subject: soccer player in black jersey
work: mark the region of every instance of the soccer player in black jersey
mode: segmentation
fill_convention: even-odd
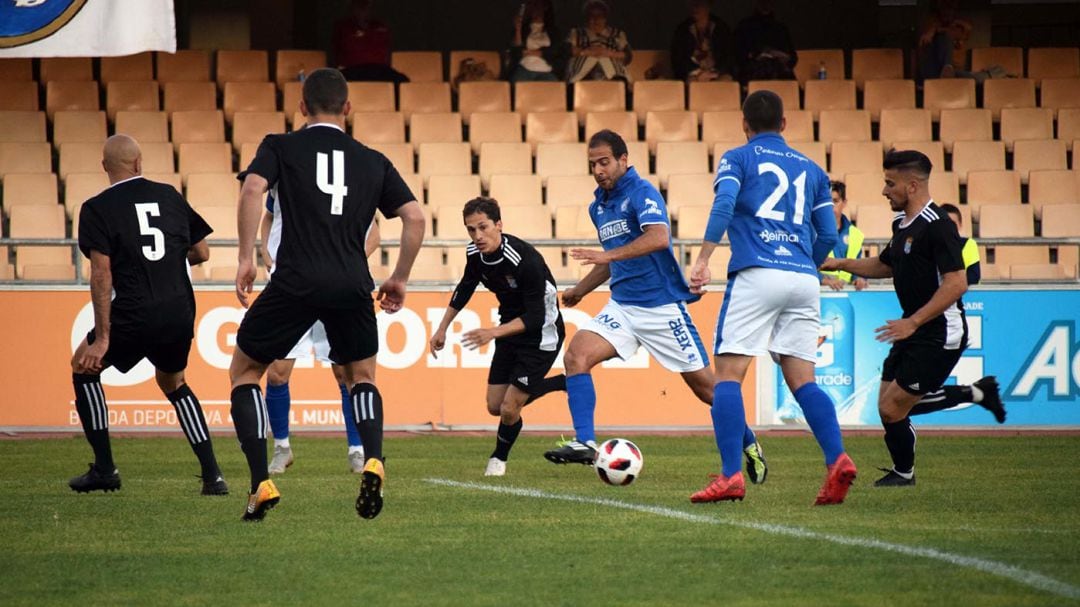
[[[204,239],[213,231],[172,186],[150,181],[141,176],[141,151],[134,139],[121,134],[109,138],[104,145],[102,164],[112,185],[81,206],[78,239],[80,250],[91,260],[90,289],[96,324],[73,354],[72,365],[76,409],[96,459],[86,474],[72,479],[68,485],[77,492],[120,490],[121,480],[113,462],[108,431],[108,412],[100,375],[110,365],[125,373],[146,357],[154,364],[157,384],[173,405],[186,438],[200,461],[204,495],[224,495],[229,492],[214,456],[210,435],[199,401],[185,381],[184,373],[193,337],[195,302],[187,266],[207,261],[210,249]]]
[[[330,348],[329,359],[343,367],[352,402],[353,417],[367,456],[355,509],[362,518],[374,518],[382,510],[385,475],[382,450],[383,402],[375,383],[378,331],[371,292],[374,288],[364,249],[364,237],[376,211],[403,220],[400,254],[394,273],[378,288],[379,307],[390,313],[400,310],[405,297],[406,283],[423,237],[425,218],[414,196],[387,158],[345,134],[345,117],[351,110],[346,82],[338,70],[325,68],[313,71],[304,82],[300,110],[307,119],[307,128],[282,135],[267,135],[250,166],[237,177],[243,181],[238,211],[239,255],[236,291],[241,304],[247,307],[255,276],[254,245],[266,192],[272,190],[277,201],[282,225],[273,278],[248,310],[237,332],[237,344],[230,367],[232,416],[251,474],[250,493],[243,520],[260,520],[281,498],[267,471],[267,411],[259,383],[270,362],[284,358],[316,320],[324,323]]]
[[[967,345],[967,326],[961,298],[968,286],[962,252],[963,242],[954,224],[930,197],[928,185],[932,164],[925,155],[916,151],[889,151],[884,160],[884,194],[896,216],[893,221],[893,236],[878,256],[862,259],[827,259],[822,270],[839,270],[871,278],[891,278],[903,312],[902,319],[888,321],[876,330],[878,340],[893,344],[883,364],[878,406],[885,432],[885,441],[893,462],[893,469],[883,469],[887,474],[876,482],[875,486],[902,486],[915,484],[914,468],[916,435],[909,416],[944,409],[965,402],[976,402],[993,412],[1002,408],[995,379],[987,376],[971,386],[943,386]]]
[[[499,303],[500,324],[496,327],[475,329],[463,334],[462,342],[465,347],[476,349],[495,339],[495,349],[488,376],[487,405],[489,413],[500,417],[496,445],[485,470],[485,476],[504,476],[510,451],[522,428],[521,410],[527,404],[551,391],[566,390],[566,375],[546,376],[559,353],[565,336],[564,323],[558,306],[555,282],[543,258],[532,245],[512,235],[504,233],[499,205],[493,198],[471,199],[463,209],[464,224],[472,242],[466,248],[467,258],[464,275],[454,292],[439,327],[429,341],[433,357],[445,346],[446,332],[456,316],[467,304],[479,283],[494,293]]]

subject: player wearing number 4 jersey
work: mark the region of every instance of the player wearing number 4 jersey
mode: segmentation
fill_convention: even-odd
[[[722,473],[704,489],[690,496],[693,503],[741,499],[746,495],[739,460],[741,429],[745,421],[740,385],[754,356],[770,353],[778,363],[824,454],[828,474],[815,502],[819,505],[842,503],[857,470],[844,450],[833,401],[815,384],[815,363],[820,321],[818,267],[838,240],[828,177],[820,167],[787,145],[781,135],[785,125],[781,98],[768,90],[749,94],[743,106],[743,127],[749,143],[726,153],[720,161],[714,183],[715,197],[700,256],[691,270],[690,287],[699,294],[711,278],[707,261],[726,230],[730,239],[732,253],[726,289],[716,331],[715,362],[717,384],[714,389],[712,412],[715,435],[722,462]]]
[[[77,349],[72,360],[75,403],[85,434],[95,453],[95,462],[86,474],[70,480],[69,487],[78,492],[118,490],[122,482],[113,462],[108,431],[108,412],[100,374],[109,366],[126,373],[145,357],[155,366],[157,383],[174,407],[182,429],[201,465],[204,495],[223,495],[229,493],[215,459],[208,428],[198,400],[183,377],[193,336],[195,302],[186,264],[197,264],[209,259],[209,248],[204,239],[213,231],[173,187],[147,180],[141,176],[141,155],[137,142],[125,135],[115,135],[105,143],[103,164],[111,185],[81,206],[78,238],[80,250],[91,260],[91,293],[95,325]]]
[[[243,520],[261,520],[281,497],[267,473],[267,412],[259,383],[270,362],[284,358],[316,320],[324,325],[330,347],[329,359],[343,367],[345,384],[351,392],[353,417],[367,456],[355,509],[362,518],[374,518],[382,510],[385,475],[382,450],[383,400],[374,382],[378,332],[371,293],[374,287],[364,249],[364,236],[377,211],[403,220],[399,260],[393,274],[381,285],[378,296],[383,311],[398,312],[405,298],[405,283],[422,241],[425,219],[417,201],[388,159],[351,138],[344,131],[345,117],[350,111],[347,84],[339,71],[325,68],[313,71],[304,82],[300,110],[307,119],[307,128],[287,134],[266,136],[250,166],[238,176],[243,181],[238,221],[240,247],[236,287],[239,300],[246,308],[256,272],[253,258],[255,235],[260,221],[263,196],[272,189],[281,219],[281,238],[272,279],[248,311],[237,332],[237,345],[230,368],[232,416],[251,474],[251,490]]]

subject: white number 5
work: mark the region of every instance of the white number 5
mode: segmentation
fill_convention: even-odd
[[[330,182],[328,171],[328,155],[324,153],[317,153],[317,186],[322,192],[331,196],[331,205],[330,214],[335,215],[343,215],[343,199],[348,193],[348,189],[344,182],[345,173],[344,166],[344,152],[339,150],[332,150],[334,181]]]
[[[140,234],[144,236],[151,236],[153,239],[153,244],[149,246],[143,246],[141,250],[144,256],[151,261],[157,261],[162,259],[165,253],[164,238],[163,232],[158,228],[150,226],[149,217],[160,217],[159,205],[156,203],[144,203],[134,204],[139,224]]]

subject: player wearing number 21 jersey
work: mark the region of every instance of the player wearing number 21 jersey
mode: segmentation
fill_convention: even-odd
[[[726,289],[716,331],[715,354],[716,380],[712,411],[715,433],[722,461],[722,475],[690,498],[696,503],[744,498],[745,490],[739,463],[742,429],[745,419],[740,387],[753,356],[769,353],[780,363],[785,378],[824,453],[828,474],[816,501],[818,505],[842,503],[856,470],[844,451],[833,402],[816,384],[814,371],[820,320],[818,267],[838,240],[828,175],[819,166],[786,144],[781,134],[785,124],[781,99],[769,90],[750,94],[743,105],[744,127],[749,143],[723,154],[714,183],[715,197],[700,256],[691,272],[690,287],[699,293],[709,281],[708,258],[726,230],[730,240],[732,253]]]

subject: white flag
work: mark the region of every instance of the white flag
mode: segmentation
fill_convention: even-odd
[[[108,56],[125,55],[154,50],[176,52],[175,20],[173,0],[0,0],[0,57]]]

